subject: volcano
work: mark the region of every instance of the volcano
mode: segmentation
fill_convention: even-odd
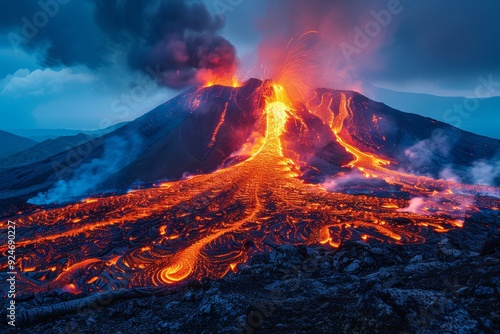
[[[395,245],[422,244],[435,235],[463,228],[466,219],[482,210],[499,211],[500,189],[494,185],[471,184],[466,172],[476,162],[493,160],[500,147],[500,141],[472,134],[431,119],[398,111],[354,92],[319,89],[306,101],[296,102],[278,82],[251,79],[240,87],[215,86],[191,89],[132,122],[97,140],[31,165],[4,171],[1,176],[2,196],[23,199],[39,205],[13,214],[6,211],[3,226],[10,220],[16,221],[20,295],[28,295],[50,290],[75,294],[90,294],[147,287],[162,287],[210,278],[216,279],[244,269],[249,260],[283,245],[320,246],[338,250],[345,242],[380,243]],[[463,182],[439,179],[439,173],[447,167],[462,173]],[[79,192],[71,187],[95,181],[99,180],[89,192]],[[85,152],[74,162],[70,157],[76,152]]]
[[[110,151],[118,151],[113,156],[121,163],[106,173],[95,172],[100,181],[95,188],[78,195],[83,196],[110,190],[117,191],[128,189],[134,184],[150,184],[165,180],[179,180],[185,175],[193,175],[211,172],[245,158],[245,153],[237,154],[245,146],[251,146],[266,131],[262,116],[265,102],[263,81],[251,79],[239,88],[216,86],[204,88],[194,88],[163,104],[141,117],[110,133],[72,149],[29,165],[13,168],[4,168],[0,176],[2,198],[14,197],[28,200],[40,192],[48,191],[59,180],[69,181],[83,171],[81,167],[104,157],[107,145]],[[315,96],[305,104],[295,106],[295,116],[288,123],[282,138],[285,155],[293,160],[301,170],[301,178],[317,183],[339,172],[350,170],[346,166],[353,158],[353,152],[348,152],[338,141],[329,124],[334,118],[338,120],[343,97],[349,104],[349,114],[343,121],[339,135],[367,154],[378,155],[393,163],[389,168],[438,178],[440,171],[450,167],[468,183],[474,182],[463,171],[472,166],[474,162],[494,159],[500,147],[500,141],[466,132],[441,122],[414,114],[404,113],[369,99],[356,92],[318,89]],[[497,186],[500,180],[495,180]]]

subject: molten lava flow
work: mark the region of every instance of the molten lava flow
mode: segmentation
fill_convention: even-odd
[[[390,161],[377,157],[374,155],[363,152],[354,146],[347,143],[340,135],[343,125],[345,121],[348,117],[352,117],[352,110],[349,105],[351,100],[347,101],[345,94],[341,94],[341,98],[339,112],[339,116],[331,121],[330,127],[336,136],[338,143],[344,147],[346,151],[354,155],[355,159],[349,165],[349,167],[356,167],[362,171],[366,168],[369,169],[377,169],[381,166],[390,164]]]
[[[312,113],[320,115],[342,146],[353,155],[352,167],[400,185],[412,195],[426,197],[417,203],[402,199],[326,192],[321,186],[304,183],[299,178],[299,167],[283,153],[282,139],[287,123],[296,118],[291,99],[281,84],[270,84],[271,93],[268,97],[262,114],[267,129],[249,159],[233,166],[208,174],[163,184],[159,187],[134,191],[124,195],[92,199],[58,208],[40,210],[34,213],[13,217],[18,227],[18,267],[23,272],[18,278],[21,294],[54,289],[72,292],[95,292],[139,286],[171,284],[189,279],[216,278],[236,270],[254,254],[271,251],[274,246],[285,244],[322,245],[338,247],[347,239],[369,242],[375,241],[400,244],[425,242],[425,233],[440,232],[462,227],[464,214],[474,209],[472,195],[449,193],[449,183],[405,174],[387,169],[388,161],[371,153],[366,153],[344,137],[343,124],[352,114],[349,100],[342,96],[337,118],[320,108],[330,109],[332,104],[328,97],[322,98],[322,107],[310,107]],[[499,208],[498,199],[484,205]],[[218,125],[211,139],[217,139]],[[7,250],[4,242],[0,248],[4,254]],[[464,191],[470,186],[460,185]]]

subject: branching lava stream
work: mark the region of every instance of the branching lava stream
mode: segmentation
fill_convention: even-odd
[[[265,136],[253,155],[244,161],[210,174],[196,176],[180,181],[165,183],[156,188],[132,191],[124,195],[92,199],[58,208],[44,209],[31,214],[15,216],[18,228],[18,267],[23,272],[19,279],[21,293],[60,290],[71,292],[101,292],[113,289],[171,284],[190,279],[219,278],[231,271],[237,271],[252,255],[272,250],[275,246],[285,244],[324,245],[328,247],[339,247],[342,242],[349,239],[362,241],[377,240],[384,242],[403,244],[424,242],[423,230],[442,232],[462,226],[465,212],[474,212],[474,195],[466,191],[481,191],[479,186],[463,185],[405,174],[388,169],[389,161],[369,153],[365,153],[340,136],[344,119],[351,113],[348,100],[343,95],[338,118],[331,113],[322,121],[329,126],[340,144],[355,157],[348,167],[360,169],[367,177],[379,177],[392,184],[399,184],[413,196],[436,196],[435,210],[417,213],[403,209],[410,205],[407,199],[383,198],[365,195],[358,196],[328,192],[319,185],[308,184],[300,180],[298,166],[283,154],[281,139],[289,119],[294,117],[294,111],[281,86],[273,84],[273,95],[267,98],[263,116],[267,126]],[[309,106],[310,112],[319,115],[314,106]],[[498,188],[483,188],[498,193]],[[456,195],[451,189],[460,191]]]

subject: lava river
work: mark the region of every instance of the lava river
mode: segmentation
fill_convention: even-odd
[[[354,156],[348,167],[360,170],[367,177],[380,178],[390,184],[397,184],[414,197],[421,196],[432,199],[429,207],[419,212],[406,209],[410,204],[409,199],[387,198],[330,192],[319,185],[305,183],[299,177],[299,167],[283,154],[281,138],[288,121],[294,117],[294,111],[280,86],[274,85],[274,93],[267,97],[261,120],[266,124],[266,133],[249,158],[237,164],[214,172],[164,184],[155,188],[136,190],[123,195],[89,199],[59,208],[45,209],[11,218],[17,225],[17,265],[21,274],[18,278],[20,294],[42,291],[97,292],[142,286],[158,286],[193,279],[218,278],[243,266],[255,254],[271,251],[273,247],[284,244],[319,245],[337,248],[346,240],[373,241],[404,244],[425,242],[424,232],[442,232],[462,227],[465,217],[476,210],[475,194],[481,191],[499,193],[499,188],[464,185],[411,175],[390,169],[390,162],[371,153],[365,153],[341,136],[343,121],[352,114],[349,100],[343,94],[338,116],[324,107],[308,105],[308,109],[330,127],[339,144]],[[498,200],[491,200],[485,205],[498,210]],[[2,230],[8,222],[2,221]],[[1,253],[7,253],[4,245]]]

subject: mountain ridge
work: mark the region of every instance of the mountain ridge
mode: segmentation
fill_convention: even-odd
[[[68,151],[62,152],[37,163],[12,169],[4,169],[0,175],[0,198],[19,197],[26,199],[51,188],[58,182],[69,182],[84,171],[92,170],[94,164],[106,171],[103,175],[90,174],[100,178],[93,189],[88,189],[89,194],[95,191],[126,189],[135,184],[148,184],[168,180],[178,180],[188,175],[211,172],[222,167],[255,133],[264,131],[259,123],[264,105],[262,80],[252,79],[239,88],[218,86],[191,89],[166,102],[146,114],[114,131]],[[376,153],[397,163],[392,168],[401,168],[417,173],[439,177],[440,172],[451,165],[458,171],[471,167],[473,162],[494,159],[500,148],[500,141],[467,132],[441,122],[415,114],[408,114],[371,100],[357,92],[318,89],[319,93],[332,95],[333,115],[338,118],[340,94],[345,94],[352,100],[353,116],[345,121],[341,134],[369,152]],[[307,110],[302,110],[303,117],[306,121],[306,129],[301,130],[290,123],[284,136],[284,140],[289,153],[295,150],[294,158],[301,160],[301,171],[303,175],[314,174],[308,181],[318,182],[323,178],[341,171],[349,160],[349,155],[342,150],[329,131],[319,130],[321,126]],[[294,146],[294,142],[304,142],[314,140],[309,147]],[[75,152],[86,151],[85,145],[90,146],[90,153],[73,157]],[[107,151],[113,150],[113,144],[124,152],[114,153],[109,157]],[[312,100],[313,105],[321,102]],[[445,151],[443,143],[449,146]],[[464,175],[464,181],[469,181]]]

